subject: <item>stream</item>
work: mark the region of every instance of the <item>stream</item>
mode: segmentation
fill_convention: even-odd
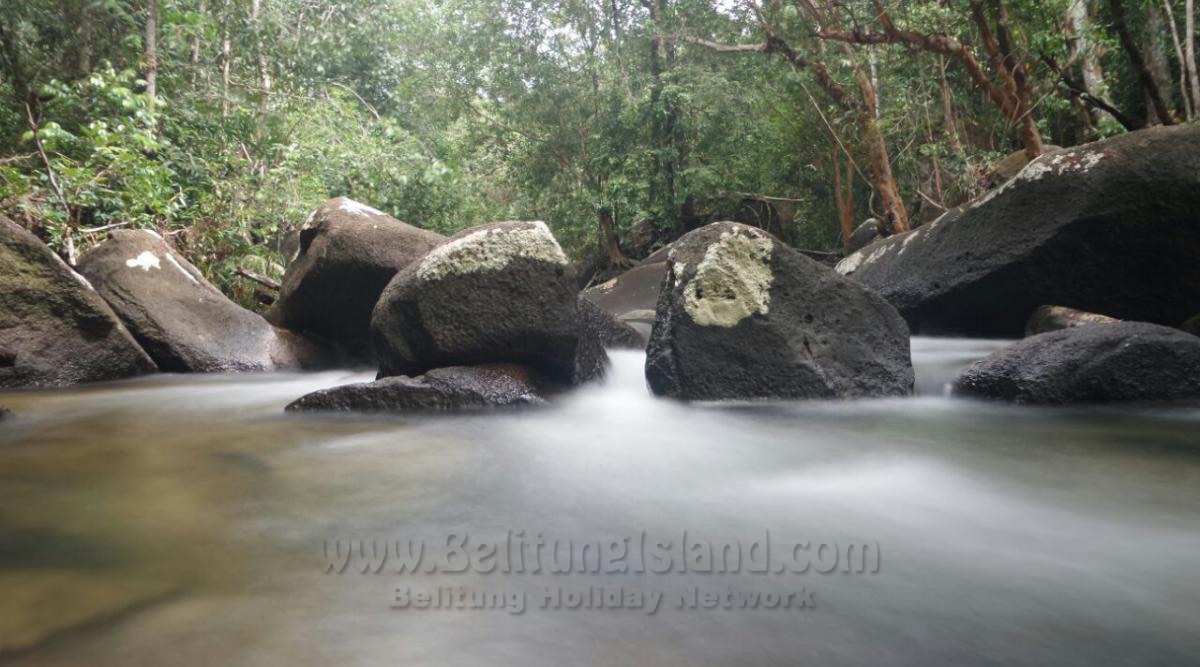
[[[66,390],[0,393],[15,417],[0,424],[0,659],[4,665],[411,665],[430,664],[797,665],[1184,665],[1200,660],[1200,410],[1117,407],[1056,409],[1005,406],[948,398],[945,386],[961,368],[1005,344],[999,341],[915,338],[917,397],[888,400],[687,404],[651,397],[644,384],[641,352],[613,352],[609,378],[538,409],[456,415],[394,416],[285,415],[283,406],[309,391],[373,377],[365,372],[153,377]],[[358,572],[359,562],[323,573],[324,545],[341,540],[421,540],[427,551],[463,537],[504,549],[509,571],[483,571],[481,550],[467,572]],[[514,571],[511,554],[515,534],[625,547],[624,572],[586,572]],[[740,571],[705,572],[702,558],[690,567],[688,539],[740,549]],[[652,572],[645,562],[645,540],[671,540],[678,551],[668,572]],[[862,568],[846,553],[832,569],[816,552],[822,543],[834,554],[850,545],[868,545]],[[790,566],[808,558],[807,571],[751,571],[764,550]],[[495,603],[481,609],[454,604],[461,591]],[[418,593],[450,603],[420,607]]]

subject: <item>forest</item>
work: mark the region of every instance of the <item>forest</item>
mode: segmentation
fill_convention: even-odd
[[[0,211],[38,235],[69,263],[116,228],[149,228],[161,234],[228,294],[250,306],[258,289],[283,275],[278,245],[321,201],[344,194],[421,228],[447,233],[495,219],[544,219],[589,280],[611,275],[683,233],[715,220],[731,219],[761,227],[815,256],[840,257],[855,227],[873,217],[885,234],[914,229],[991,188],[1041,153],[1151,126],[1187,123],[1200,113],[1194,0],[381,0],[25,0],[0,7]]]

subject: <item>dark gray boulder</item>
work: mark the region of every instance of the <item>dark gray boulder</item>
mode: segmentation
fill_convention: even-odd
[[[365,362],[372,360],[369,333],[371,315],[382,291],[397,272],[407,266],[444,240],[441,235],[406,224],[370,207],[344,197],[338,197],[324,203],[311,214],[300,231],[294,255],[289,258],[278,299],[266,313],[266,318],[275,325],[323,339],[341,346],[352,359]]]
[[[471,228],[460,232],[396,275],[380,298],[372,318],[372,344],[380,366],[380,376],[416,375],[437,367],[502,362],[529,364],[554,382],[573,383],[594,377],[596,354],[603,355],[603,349],[581,350],[582,337],[577,315],[577,293],[570,264],[546,224],[539,222],[501,222]],[[586,366],[577,362],[584,351],[591,360]]]
[[[0,216],[0,388],[67,386],[79,383],[119,379],[154,372],[158,369],[104,301],[80,275],[72,270],[35,236],[8,219]]]
[[[791,249],[766,232],[737,223],[720,222],[689,233],[674,243],[648,349],[646,375],[653,393],[687,399],[808,398],[839,398],[906,395],[912,392],[914,380],[906,323],[888,303],[871,291]]]
[[[956,395],[1031,404],[1100,403],[1122,401],[1167,401],[1200,400],[1200,339],[1172,328],[1141,322],[1122,322],[1108,325],[1076,327],[1033,336],[997,352],[967,368],[952,385]]]
[[[664,261],[639,265],[604,283],[584,290],[583,296],[613,315],[619,316],[630,311],[652,309],[656,307],[660,288],[668,265]]]
[[[1200,337],[1200,315],[1195,316],[1190,318],[1182,324],[1181,324],[1179,328],[1184,331]]]
[[[848,249],[849,253],[853,253],[886,236],[882,225],[880,221],[874,218],[869,218],[854,230],[851,235]]]
[[[837,269],[880,293],[899,310],[915,333],[1019,338],[1031,313],[1042,304],[1053,304],[1130,320],[1148,321],[1173,326],[1200,310],[1200,143],[1200,125],[1148,129],[1036,158],[1001,188],[916,230],[877,242],[839,262]]]
[[[328,360],[319,347],[295,334],[274,328],[260,316],[234,303],[208,282],[198,269],[168,246],[158,234],[144,230],[120,230],[80,258],[79,269],[116,313],[135,338],[162,370],[172,372],[256,371],[318,367]]]
[[[1038,307],[1030,317],[1026,325],[1025,335],[1030,336],[1053,331],[1081,326],[1100,324],[1111,324],[1122,321],[1108,316],[1059,306],[1047,306]]]
[[[622,349],[645,349],[646,340],[642,334],[627,323],[599,307],[585,297],[580,296],[578,303],[578,311],[580,323],[582,330],[581,335],[596,339],[602,347]]]
[[[488,364],[476,366],[437,368],[415,378],[404,376],[382,378],[373,382],[346,385],[318,391],[299,398],[285,408],[289,411],[334,411],[391,412],[445,411],[542,404],[540,381],[532,369],[516,364]]]

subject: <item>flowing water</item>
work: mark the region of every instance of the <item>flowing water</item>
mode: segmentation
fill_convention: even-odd
[[[541,409],[453,416],[391,417],[284,415],[283,405],[310,390],[370,378],[362,373],[242,376],[164,376],[65,391],[0,394],[17,416],[0,427],[0,663],[20,665],[148,665],[467,664],[644,664],[997,665],[1200,664],[1200,410],[1017,408],[947,398],[944,384],[962,367],[1003,342],[915,339],[918,397],[900,400],[687,405],[653,398],[645,391],[640,353],[617,352],[609,379]],[[628,538],[627,573],[583,573],[482,572],[359,572],[353,559],[343,572],[322,572],[323,544],[337,540],[409,540],[444,546],[449,533],[500,542],[507,557],[516,534],[603,544]],[[679,571],[634,571],[632,552],[643,566],[645,539],[727,543],[743,549],[740,573]],[[792,572],[801,545],[867,545],[870,558]],[[552,606],[597,586],[596,601],[618,587],[634,601],[662,593],[658,608],[609,608]],[[505,608],[416,608],[418,593],[443,589],[506,604]],[[748,572],[762,550],[793,556],[785,571]]]

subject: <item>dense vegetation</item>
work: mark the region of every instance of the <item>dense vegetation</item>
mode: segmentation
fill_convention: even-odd
[[[801,248],[838,251],[853,225],[872,214],[899,231],[928,221],[987,187],[989,165],[1017,149],[1036,156],[1047,144],[1070,145],[1152,124],[1191,121],[1200,106],[1195,64],[1195,6],[1190,0],[352,0],[27,0],[0,4],[0,211],[34,230],[68,261],[118,227],[152,228],[167,237],[227,291],[249,300],[248,287],[236,270],[278,277],[277,239],[324,199],[345,194],[419,226],[445,232],[495,219],[545,219],[571,253],[593,271],[618,267],[696,224],[728,216],[761,225]]]

